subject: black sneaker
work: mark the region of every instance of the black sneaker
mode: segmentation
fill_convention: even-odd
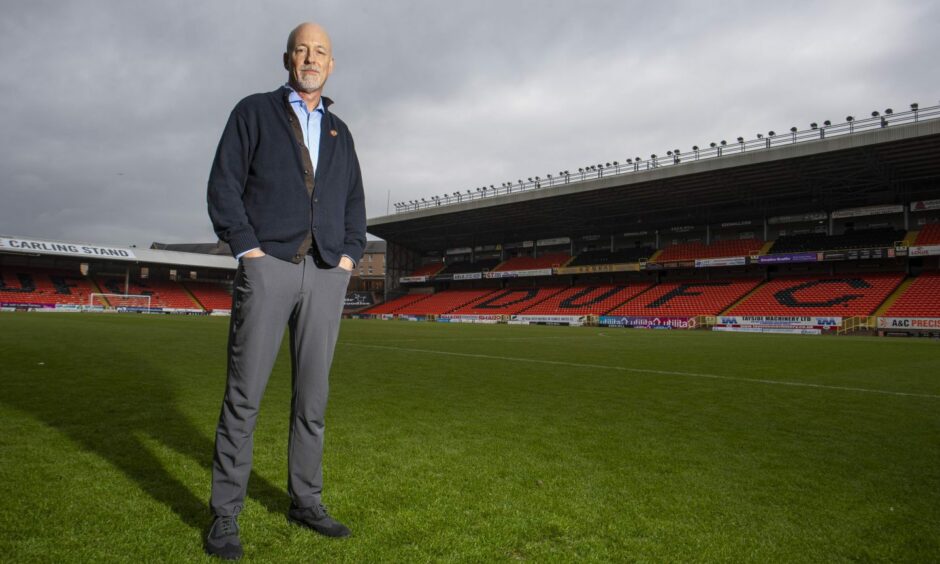
[[[205,546],[206,551],[209,555],[219,557],[225,560],[237,560],[241,558],[243,554],[242,547],[238,536],[239,530],[236,518],[235,516],[216,516],[207,535]]]
[[[294,523],[313,530],[316,532],[329,537],[347,537],[352,533],[346,526],[332,518],[328,513],[326,507],[322,504],[318,504],[310,507],[300,508],[292,504],[288,512],[287,517],[290,522]]]

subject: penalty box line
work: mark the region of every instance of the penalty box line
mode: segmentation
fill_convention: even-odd
[[[475,353],[466,353],[428,349],[369,344],[340,341],[344,345],[367,348],[448,356],[540,364],[619,371],[624,372],[687,377],[797,387],[866,393],[892,396],[940,399],[940,395],[893,391],[865,388],[763,379],[738,377],[714,374],[626,367],[528,358],[492,355]]]

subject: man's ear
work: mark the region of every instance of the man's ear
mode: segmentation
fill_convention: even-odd
[[[285,69],[286,70],[290,70],[289,61],[289,56],[287,52],[286,51],[283,55],[283,65]]]

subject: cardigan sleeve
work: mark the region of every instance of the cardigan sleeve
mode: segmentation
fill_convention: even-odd
[[[249,220],[243,201],[246,180],[253,152],[252,147],[251,133],[247,124],[236,108],[231,114],[222,134],[210,172],[207,194],[208,210],[215,232],[219,238],[230,245],[233,256],[237,256],[251,249],[261,247],[256,234]]]
[[[342,253],[350,257],[356,265],[359,262],[363,254],[366,243],[366,220],[365,201],[362,177],[359,163],[351,137],[350,138],[352,160],[350,184],[345,207],[345,233],[344,244]]]

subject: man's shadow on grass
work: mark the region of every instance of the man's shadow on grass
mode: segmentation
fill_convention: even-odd
[[[3,376],[5,393],[0,396],[0,402],[31,416],[65,435],[84,450],[96,454],[121,471],[151,497],[171,509],[189,526],[204,531],[208,529],[211,516],[207,500],[196,497],[188,486],[170,472],[141,438],[145,437],[163,445],[175,452],[199,463],[204,472],[200,479],[210,480],[214,444],[177,407],[177,394],[166,375],[136,358],[108,359],[107,371],[92,366],[66,366]],[[285,512],[287,508],[287,493],[252,471],[249,481],[249,496],[273,512]],[[220,385],[218,395],[220,408],[223,390]]]

